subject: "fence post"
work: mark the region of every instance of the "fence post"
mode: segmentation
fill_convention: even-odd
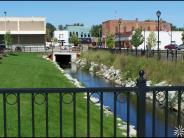
[[[137,94],[137,136],[140,137],[145,137],[145,119],[146,121],[145,117],[146,103],[145,99],[146,101],[146,80],[144,78],[144,70],[140,70],[139,72],[139,76],[140,76],[137,80],[137,85],[138,89]]]

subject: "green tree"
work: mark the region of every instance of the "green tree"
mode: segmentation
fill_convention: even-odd
[[[54,37],[52,40],[53,44],[54,45],[58,43],[58,39]]]
[[[98,37],[97,44],[99,46],[101,46],[102,45],[101,38],[102,37]]]
[[[150,33],[147,39],[147,45],[149,50],[150,50],[157,45],[156,44],[157,41],[155,33],[153,31],[151,32]]]
[[[64,30],[64,26],[62,25],[58,25],[58,29],[60,30]]]
[[[79,40],[76,34],[73,34],[69,40],[69,42],[74,44],[74,46],[78,46],[79,42]]]
[[[115,42],[113,36],[108,33],[106,36],[106,41],[105,39],[106,43],[107,48],[113,48],[115,44]]]
[[[136,57],[137,55],[137,50],[138,46],[142,44],[144,40],[142,33],[142,30],[140,28],[136,28],[133,33],[132,38],[130,41],[131,44],[135,47],[136,51]]]
[[[53,37],[53,33],[56,29],[56,27],[50,23],[47,23],[46,26],[46,37],[47,41],[51,41],[52,37]]]
[[[91,33],[92,37],[99,37],[102,33],[101,34],[102,26],[103,25],[93,25],[91,28]]]
[[[184,30],[182,33],[182,38],[181,38],[184,45]]]
[[[13,43],[12,39],[13,40],[10,32],[6,32],[6,34],[4,36],[4,41],[7,48],[11,48],[12,51],[12,41]]]

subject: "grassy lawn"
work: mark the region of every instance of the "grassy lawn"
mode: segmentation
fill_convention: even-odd
[[[3,57],[3,58],[0,64],[0,87],[3,88],[47,88],[51,87],[55,88],[66,87],[74,87],[74,85],[69,82],[52,63],[41,58],[41,55],[35,54],[20,54],[17,56],[13,56]],[[31,113],[31,94],[20,94],[21,104],[21,136],[32,136]],[[59,94],[49,94],[48,98],[49,112],[49,136],[54,137],[59,137]],[[76,132],[78,137],[86,137],[86,117],[87,119],[86,111],[86,101],[83,94],[77,94],[76,99],[77,108],[76,109],[77,124],[77,128]],[[73,104],[68,104],[70,105],[63,104],[63,136],[73,136]],[[35,129],[36,137],[45,137],[45,105],[35,105]],[[13,105],[7,105],[7,119],[8,137],[17,136],[17,104]],[[100,112],[99,107],[90,104],[90,116],[91,124],[90,128],[91,136],[99,136],[100,132]],[[104,113],[104,136],[113,136],[113,117],[109,116],[107,117]],[[3,98],[1,93],[0,95],[0,137],[4,136],[3,131]],[[9,101],[13,101],[16,99],[11,94],[8,98]],[[117,136],[121,136],[122,130],[117,129]],[[39,96],[36,100],[43,100],[43,97]],[[66,95],[66,100],[69,99]]]
[[[104,51],[89,51],[87,52],[82,54],[82,57],[86,58],[89,61],[93,61],[97,63],[102,63],[109,66],[113,66],[117,69],[120,69],[122,73],[122,79],[130,78],[135,79],[138,77],[138,73],[140,69],[144,69],[145,73],[145,77],[147,80],[151,80],[155,83],[161,82],[162,81],[166,81],[171,84],[180,85],[184,83],[184,70],[183,72],[184,66],[184,62],[180,61],[176,62],[166,61],[161,60],[159,61],[153,58],[138,57],[123,55],[124,54],[119,55],[111,54],[110,52]]]

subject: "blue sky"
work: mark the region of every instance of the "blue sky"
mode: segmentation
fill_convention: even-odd
[[[35,1],[16,1],[12,2],[10,1],[4,2],[0,1],[0,16],[4,16],[3,12],[6,11],[8,16],[42,16],[46,17],[47,22],[53,23],[56,27],[60,24],[70,24],[76,22],[84,23],[85,25],[90,26],[94,24],[99,24],[106,20],[118,18],[127,19],[131,20],[137,18],[140,20],[151,19],[157,20],[155,13],[158,9],[162,12],[161,18],[166,21],[171,22],[175,25],[179,27],[184,27],[184,1],[179,2],[169,1],[162,2],[156,1],[152,2],[140,1],[121,1],[123,2],[118,1],[114,2],[104,1],[68,1],[70,2],[64,1],[39,1],[41,2]]]

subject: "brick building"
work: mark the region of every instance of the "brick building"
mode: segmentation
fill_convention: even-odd
[[[43,17],[0,17],[0,43],[4,43],[4,35],[6,32],[10,32],[13,39],[13,45],[44,45],[45,42],[46,26],[45,18]]]
[[[151,20],[143,21],[138,21],[138,19],[134,20],[126,20],[120,19],[122,20],[109,20],[102,23],[102,33],[103,43],[105,43],[105,38],[107,34],[108,33],[109,33],[115,37],[115,40],[116,42],[119,41],[119,32],[120,30],[120,34],[121,46],[128,47],[130,47],[130,43],[129,41],[133,30],[138,27],[139,28],[146,31],[157,31],[158,29],[158,22],[156,21],[149,21]],[[164,21],[160,20],[160,31],[167,31],[167,32],[171,31],[171,24]],[[119,21],[121,22],[120,25],[120,29],[119,26]]]

